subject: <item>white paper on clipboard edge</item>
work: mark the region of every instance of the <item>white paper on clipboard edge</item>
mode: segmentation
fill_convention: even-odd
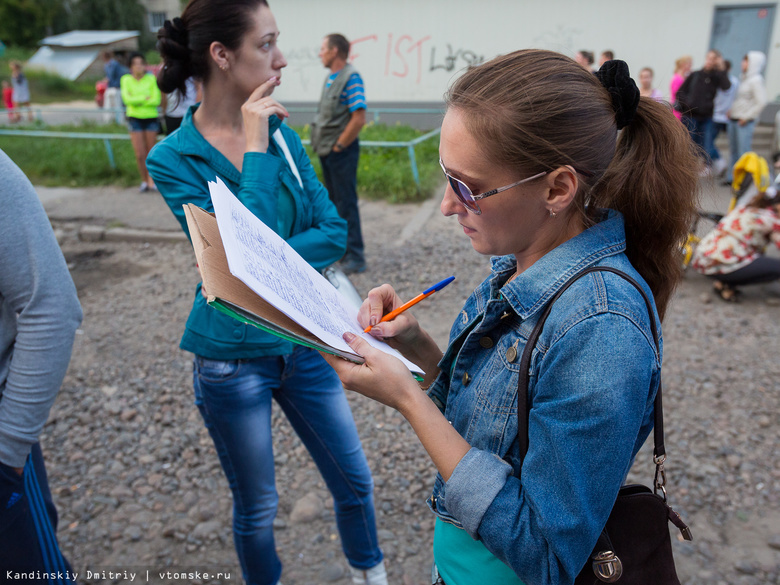
[[[341,336],[348,331],[360,336],[373,346],[403,361],[412,372],[424,373],[421,369],[388,345],[364,333],[357,321],[357,309],[311,266],[282,238],[255,216],[238,200],[220,178],[215,182],[209,182],[211,197],[230,272],[261,297],[327,344],[342,351],[352,352]]]

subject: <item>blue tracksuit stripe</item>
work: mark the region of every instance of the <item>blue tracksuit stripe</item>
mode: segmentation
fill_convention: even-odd
[[[25,482],[31,509],[39,541],[46,571],[51,575],[63,574],[68,576],[67,567],[59,550],[56,539],[40,488],[32,461],[28,460],[25,471]],[[68,585],[72,582],[68,578],[62,579],[58,577],[54,579],[50,576],[49,581],[50,585]]]

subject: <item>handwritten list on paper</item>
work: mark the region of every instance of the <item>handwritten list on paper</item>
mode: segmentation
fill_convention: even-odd
[[[209,182],[211,196],[230,271],[256,293],[327,344],[342,351],[352,351],[342,338],[343,333],[349,331],[364,338],[373,346],[402,360],[411,371],[422,372],[419,368],[401,356],[396,350],[364,333],[357,320],[357,309],[344,297],[318,272],[312,267],[283,239],[249,211],[218,177],[216,182]]]

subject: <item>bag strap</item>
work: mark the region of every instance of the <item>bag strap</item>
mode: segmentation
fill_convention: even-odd
[[[590,266],[577,273],[562,286],[545,306],[540,317],[530,335],[527,341],[521,360],[518,381],[518,430],[517,434],[520,450],[521,462],[527,453],[529,444],[528,429],[528,390],[531,354],[554,303],[574,282],[588,273],[597,272],[610,272],[618,275],[626,280],[638,290],[644,299],[650,318],[651,331],[660,357],[660,343],[651,300],[637,281],[625,273],[615,268],[604,266]],[[660,380],[654,404],[654,462],[656,466],[654,485],[655,494],[661,489],[666,502],[665,477],[664,465],[665,456],[662,403],[662,386]]]
[[[303,189],[303,185],[301,177],[287,144],[280,129],[277,129],[272,135],[273,139],[275,140],[285,156],[285,157],[292,172],[296,178],[301,188]]]

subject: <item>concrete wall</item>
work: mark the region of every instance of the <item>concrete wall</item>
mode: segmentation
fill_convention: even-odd
[[[521,48],[546,48],[572,56],[582,48],[598,54],[605,49],[612,49],[617,57],[628,62],[634,76],[641,67],[649,66],[655,70],[655,85],[667,96],[675,59],[688,53],[694,57],[694,68],[699,68],[710,45],[715,7],[775,5],[775,19],[765,75],[770,101],[780,94],[780,11],[775,3],[758,0],[687,0],[589,0],[487,0],[478,3],[473,0],[269,0],[281,32],[280,45],[289,62],[276,96],[289,102],[310,103],[317,100],[325,73],[317,57],[322,36],[339,31],[354,43],[352,59],[364,77],[370,104],[393,102],[440,103],[445,90],[459,71],[472,63]],[[169,19],[180,14],[179,0],[141,0],[148,10],[166,11]]]
[[[578,49],[593,50],[596,54],[611,48],[617,57],[627,61],[634,75],[645,65],[656,71],[656,86],[667,96],[675,58],[685,54],[694,56],[694,68],[700,67],[710,43],[715,6],[757,5],[755,1],[737,0],[722,4],[712,0],[656,0],[652,2],[635,0],[548,0],[544,2],[525,0],[488,0],[478,3],[473,0],[327,0],[270,0],[281,34],[279,43],[289,62],[276,96],[281,100],[304,102],[317,100],[325,73],[317,57],[322,36],[332,32],[341,32],[353,42],[353,62],[364,76],[369,104],[379,102],[440,102],[447,87],[457,73],[470,63],[521,48],[546,48],[573,56]],[[770,100],[780,93],[780,23],[775,21],[766,75]]]

